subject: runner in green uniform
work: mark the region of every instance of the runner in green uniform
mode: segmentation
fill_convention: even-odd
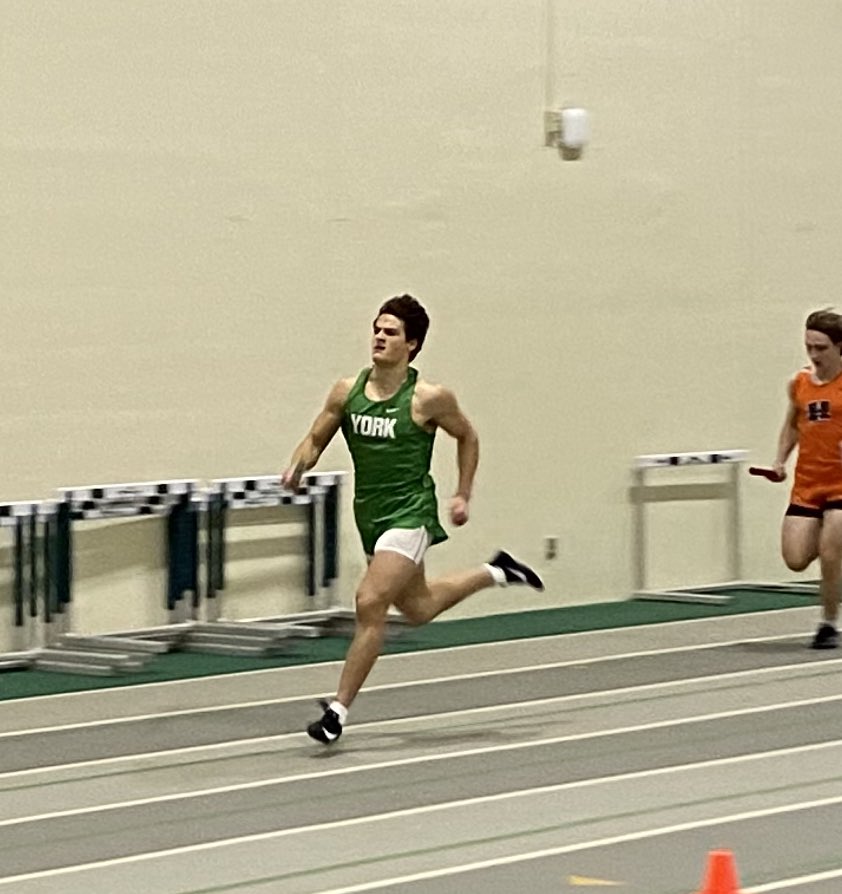
[[[435,431],[417,424],[411,415],[418,373],[409,366],[404,382],[390,399],[378,400],[367,397],[365,391],[373,371],[367,368],[361,372],[352,386],[345,404],[341,428],[354,462],[355,476],[354,514],[365,552],[372,556],[377,539],[390,528],[413,529],[424,527],[435,544],[448,538],[439,522],[435,486],[429,471],[431,462]]]
[[[334,385],[321,412],[297,449],[281,479],[288,488],[297,487],[304,472],[313,467],[337,431],[342,430],[352,457],[355,473],[354,516],[369,564],[356,593],[356,630],[346,656],[335,699],[322,702],[323,716],[308,727],[309,736],[326,744],[336,741],[342,733],[349,709],[381,651],[389,608],[394,605],[413,624],[423,624],[469,596],[492,585],[526,584],[541,591],[544,585],[535,571],[501,550],[487,564],[427,581],[423,563],[427,548],[448,538],[439,521],[435,486],[429,472],[435,434],[440,428],[457,441],[458,486],[449,506],[450,523],[459,527],[468,521],[470,499],[479,456],[477,435],[451,390],[425,382],[409,364],[421,349],[430,323],[425,310],[413,297],[403,294],[384,303],[373,323],[372,365],[355,377],[342,379]]]

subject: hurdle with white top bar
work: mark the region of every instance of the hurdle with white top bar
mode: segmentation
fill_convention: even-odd
[[[633,465],[633,484],[630,493],[633,510],[633,578],[635,599],[642,599],[723,604],[730,601],[730,597],[717,592],[725,583],[695,588],[691,587],[666,590],[647,589],[648,574],[647,551],[648,546],[647,507],[652,503],[672,501],[720,500],[725,502],[727,511],[726,534],[730,582],[738,583],[742,574],[741,508],[739,478],[742,466],[748,455],[747,450],[729,449],[724,450],[642,455],[635,457]],[[721,466],[726,473],[724,480],[711,482],[682,482],[673,480],[666,482],[652,483],[651,476],[655,474],[662,478],[665,469],[670,476],[681,470],[701,466]]]
[[[345,472],[308,473],[297,490],[286,489],[278,475],[246,476],[211,480],[206,497],[206,580],[205,603],[209,621],[194,635],[209,647],[217,639],[220,652],[228,644],[236,648],[236,638],[257,635],[265,637],[272,633],[274,641],[285,635],[291,638],[347,633],[349,625],[353,623],[354,612],[335,604],[333,586],[339,574],[339,491]],[[278,516],[247,512],[268,507],[289,507],[302,513],[306,521],[306,544],[305,593],[324,606],[296,613],[224,622],[223,598],[227,587],[226,534],[229,528],[241,525],[271,525],[280,520]]]

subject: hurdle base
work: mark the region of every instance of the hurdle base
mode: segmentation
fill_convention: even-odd
[[[235,655],[251,657],[272,657],[289,652],[295,639],[310,638],[317,635],[314,629],[300,625],[285,623],[272,624],[266,623],[218,620],[195,624],[182,640],[179,646],[180,651],[201,653]]]
[[[84,676],[118,676],[122,673],[121,669],[109,664],[92,664],[65,658],[60,656],[52,657],[45,657],[41,656],[33,664],[31,669],[47,672],[68,674]]]
[[[339,636],[347,637],[354,634],[356,623],[355,610],[341,607],[329,608],[331,609],[316,610],[281,616],[276,618],[258,619],[262,623],[270,622],[283,623],[312,628],[318,637]],[[386,620],[386,637],[391,639],[403,635],[411,626],[403,616],[397,613],[388,613]]]
[[[113,676],[142,672],[157,655],[176,651],[248,657],[276,657],[294,649],[295,640],[353,635],[356,619],[354,610],[338,607],[332,609],[314,610],[272,618],[237,620],[188,621],[149,628],[95,635],[86,635],[63,632],[50,633],[47,645],[40,649],[0,655],[0,670],[18,668],[82,675]],[[390,613],[387,618],[386,637],[393,638],[401,635],[411,626],[400,614]]]
[[[52,645],[53,648],[66,648],[77,651],[135,653],[154,654],[161,654],[171,650],[173,643],[153,639],[135,638],[120,636],[86,636],[77,634],[67,633],[57,638]]]
[[[275,656],[294,650],[296,640],[338,636],[349,637],[353,635],[356,621],[353,610],[336,608],[310,611],[280,616],[241,620],[229,620],[222,618],[193,625],[192,629],[183,637],[178,647],[182,651],[190,652],[265,657]],[[409,625],[400,615],[389,615],[386,627],[386,637],[390,639],[400,635]]]
[[[30,668],[38,654],[38,650],[33,650],[29,651],[23,651],[0,654],[0,672],[24,669]]]
[[[733,598],[729,596],[680,590],[670,591],[641,591],[633,594],[632,599],[636,601],[679,602],[686,603],[709,604],[721,605],[730,603]]]
[[[68,673],[102,675],[119,675],[143,670],[152,656],[148,655],[101,651],[97,649],[91,649],[51,646],[42,650],[35,659],[32,665],[33,669]]]

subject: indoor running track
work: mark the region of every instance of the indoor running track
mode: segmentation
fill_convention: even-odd
[[[807,650],[817,609],[803,608],[389,656],[380,660],[338,745],[328,748],[312,743],[301,731],[319,713],[314,700],[333,691],[339,666],[327,664],[0,702],[0,894],[211,894],[317,894],[386,891],[398,894],[575,892],[596,887],[624,894],[688,894],[698,891],[711,850],[730,849],[745,893],[837,894],[842,888],[842,653]]]

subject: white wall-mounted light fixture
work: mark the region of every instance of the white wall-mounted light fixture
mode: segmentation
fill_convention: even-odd
[[[581,157],[582,152],[590,140],[590,120],[588,111],[578,107],[565,107],[558,110],[545,112],[545,145],[557,148],[565,160],[575,160]]]

